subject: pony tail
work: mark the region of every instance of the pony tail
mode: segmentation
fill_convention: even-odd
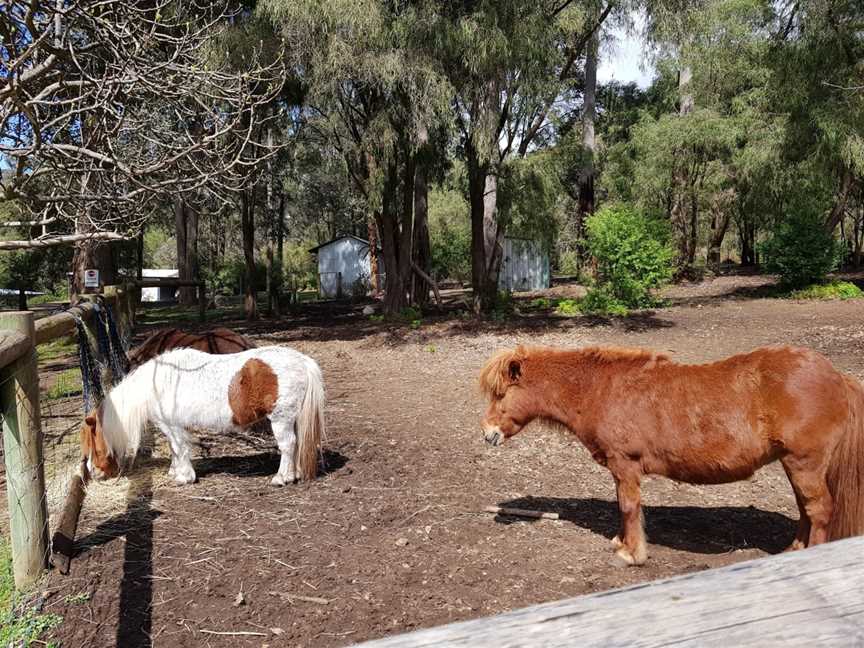
[[[828,529],[829,541],[864,534],[864,387],[855,379],[845,375],[847,398],[849,402],[849,417],[846,431],[835,448],[829,464],[826,478],[834,506]]]
[[[296,468],[301,478],[305,480],[313,480],[317,474],[319,450],[325,431],[324,408],[326,397],[320,367],[311,359],[306,359],[307,384],[306,391],[301,406],[296,425],[298,447],[297,452],[297,464]]]

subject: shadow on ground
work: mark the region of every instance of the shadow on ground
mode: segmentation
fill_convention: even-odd
[[[757,548],[768,553],[779,553],[789,545],[794,537],[796,522],[784,515],[747,506],[707,507],[679,506],[645,506],[646,533],[650,543],[684,551],[706,554],[718,554],[740,549]],[[593,498],[586,499],[526,497],[499,503],[499,506],[558,513],[561,519],[611,539],[618,532],[619,518],[617,503]],[[496,521],[503,524],[510,524],[517,520],[535,522],[537,520],[498,515]]]

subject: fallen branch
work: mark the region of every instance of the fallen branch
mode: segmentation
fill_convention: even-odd
[[[559,520],[559,513],[545,512],[532,510],[494,506],[488,506],[484,508],[484,512],[505,515],[542,519],[546,519]]]
[[[424,280],[431,285],[434,293],[437,305],[440,306],[441,302],[440,292],[436,282],[425,272],[418,266],[412,260],[412,269]]]
[[[229,636],[262,636],[264,637],[269,636],[265,633],[250,631],[237,631],[229,632],[215,631],[204,629],[200,629],[199,632],[212,635]]]
[[[330,600],[318,597],[314,597],[292,594],[276,592],[269,592],[270,595],[289,600],[290,601],[296,600],[324,605],[330,604]]]

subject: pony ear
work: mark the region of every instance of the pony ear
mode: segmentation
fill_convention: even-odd
[[[508,376],[511,383],[517,383],[521,377],[522,373],[522,369],[521,360],[514,359],[509,362],[508,367]]]

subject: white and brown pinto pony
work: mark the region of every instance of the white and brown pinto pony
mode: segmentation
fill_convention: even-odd
[[[86,417],[82,431],[82,450],[90,473],[96,480],[117,476],[125,464],[135,456],[145,424],[153,422],[168,439],[173,457],[169,473],[179,485],[196,481],[186,429],[195,428],[226,432],[248,428],[265,419],[269,422],[281,454],[279,469],[270,482],[274,485],[290,484],[297,478],[313,479],[317,471],[319,447],[324,430],[324,387],[320,368],[314,360],[290,348],[270,346],[226,355],[213,355],[189,348],[176,349],[145,362],[108,393],[99,407]]]
[[[659,475],[683,482],[705,484],[732,482],[747,478],[764,465],[779,459],[792,485],[801,517],[791,550],[864,533],[864,389],[858,381],[835,370],[826,358],[809,349],[771,346],[705,365],[681,365],[650,351],[609,348],[572,350],[522,347],[496,354],[483,368],[479,382],[490,403],[482,424],[487,443],[498,446],[536,418],[561,424],[587,447],[596,462],[608,468],[615,479],[621,522],[620,532],[613,540],[618,558],[629,564],[643,564],[648,557],[640,503],[640,481],[644,475]]]

